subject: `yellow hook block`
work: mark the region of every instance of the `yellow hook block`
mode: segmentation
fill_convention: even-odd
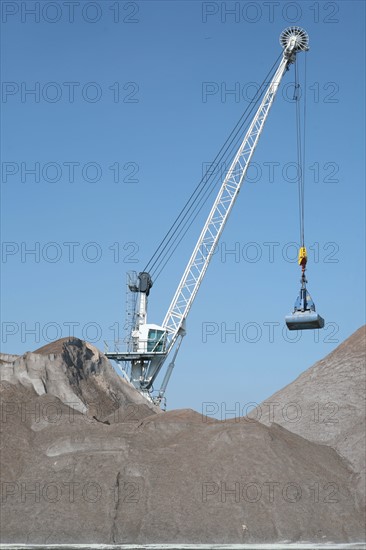
[[[306,247],[300,247],[299,251],[298,260],[298,264],[304,266],[306,265],[307,261],[307,254]]]

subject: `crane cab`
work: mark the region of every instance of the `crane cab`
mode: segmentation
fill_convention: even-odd
[[[285,321],[288,329],[291,330],[320,329],[324,327],[324,320],[320,315],[316,313],[315,305],[304,284],[300,291],[300,293],[296,300],[292,314],[286,316]]]
[[[132,337],[133,351],[140,353],[164,353],[165,351],[167,335],[167,331],[161,326],[154,324],[143,324],[136,330],[132,331]]]

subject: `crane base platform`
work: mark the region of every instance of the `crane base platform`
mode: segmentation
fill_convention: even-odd
[[[309,311],[299,312],[299,311],[285,317],[285,321],[288,329],[291,330],[319,329],[323,328],[325,322],[323,318],[318,314],[314,311]]]
[[[166,353],[153,352],[149,353],[143,352],[145,353],[135,352],[107,352],[107,351],[103,353],[107,358],[116,361],[147,361],[152,359],[156,357],[165,357]]]

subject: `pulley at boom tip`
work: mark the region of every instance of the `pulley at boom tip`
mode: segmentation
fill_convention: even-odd
[[[309,51],[309,37],[306,31],[298,26],[292,26],[285,29],[281,34],[279,39],[281,45],[285,50],[293,45],[293,52],[304,51]]]

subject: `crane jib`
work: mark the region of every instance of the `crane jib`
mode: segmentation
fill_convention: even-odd
[[[117,351],[105,353],[109,358],[131,364],[129,380],[144,396],[152,400],[152,386],[174,346],[175,348],[172,359],[167,368],[156,402],[160,403],[164,398],[165,391],[174,366],[177,354],[186,331],[185,326],[186,320],[237,197],[282,79],[290,64],[294,63],[298,52],[308,50],[308,37],[306,32],[298,27],[289,27],[280,35],[280,42],[283,48],[283,53],[278,66],[264,94],[260,104],[231,163],[214,202],[161,326],[147,323],[147,297],[152,286],[152,279],[147,271],[142,272],[136,277],[136,281],[129,284],[130,290],[138,294],[131,333],[130,351],[123,353]],[[307,318],[307,323],[321,324],[321,319],[315,312],[312,301],[303,285],[303,292],[295,305],[296,326],[306,325],[306,314],[312,315],[312,319]],[[161,244],[158,250],[160,256],[166,246]]]

